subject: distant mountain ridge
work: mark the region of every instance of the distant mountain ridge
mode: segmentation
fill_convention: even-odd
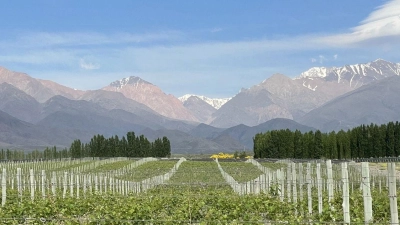
[[[74,99],[80,96],[85,91],[76,90],[56,83],[52,81],[41,80],[33,78],[24,73],[12,71],[0,66],[0,83],[8,83],[19,89],[23,91],[34,98],[39,102],[44,102],[56,95],[62,95],[69,98]]]
[[[170,118],[191,121],[198,121],[198,119],[188,110],[184,107],[181,101],[180,101],[172,95],[168,95],[164,93],[161,89],[154,85],[149,82],[145,81],[138,77],[132,76],[127,78],[113,82],[109,85],[101,89],[103,90],[123,93],[122,94],[126,97],[146,105],[158,113],[162,115]]]
[[[338,83],[346,83],[352,88],[356,88],[361,86],[372,81],[396,75],[399,76],[400,74],[400,63],[394,63],[386,61],[382,59],[378,59],[372,62],[361,64],[348,65],[341,67],[314,67],[302,73],[299,77],[294,79],[312,80],[315,78],[319,78],[328,81],[334,81]],[[307,84],[304,82],[304,86],[314,91],[318,87]]]
[[[224,105],[218,111],[213,114],[214,120],[209,124],[219,127],[228,127],[243,123],[250,126],[253,126],[274,118],[280,118],[297,119],[314,109],[337,97],[356,89],[371,82],[389,77],[400,75],[400,70],[399,63],[393,63],[380,59],[369,63],[329,68],[313,68],[304,72],[298,77],[292,79],[281,74],[276,74],[265,80],[259,84],[243,90]]]
[[[361,87],[336,98],[313,110],[297,120],[299,123],[306,124],[324,131],[328,131],[344,129],[345,130],[364,124],[368,124],[372,123],[379,124],[385,124],[392,121],[400,121],[400,101],[398,100],[400,95],[400,76],[393,76],[387,78],[375,81]]]
[[[197,118],[199,122],[204,123],[210,123],[210,118],[213,116],[211,115],[217,111],[218,110],[203,100],[196,96],[191,96],[183,102],[183,106],[187,109]]]
[[[0,83],[0,110],[13,116],[23,121],[27,122],[32,123],[38,120],[38,116],[42,110],[42,106],[36,99],[29,95],[12,85],[8,83]]]
[[[298,77],[290,78],[281,74],[275,74],[262,82],[249,88],[244,88],[237,94],[231,98],[226,102],[216,111],[210,115],[210,110],[202,105],[201,101],[194,101],[195,95],[185,95],[179,98],[190,111],[198,115],[202,115],[202,118],[198,121],[219,127],[231,127],[242,123],[249,126],[253,126],[274,118],[280,118],[297,119],[314,109],[339,96],[356,89],[365,84],[388,77],[400,75],[400,63],[394,63],[386,61],[382,59],[378,59],[368,63],[363,63],[338,67],[314,67],[302,73]],[[205,99],[198,96],[196,97],[200,99]],[[190,99],[190,103],[185,104]]]
[[[129,131],[148,134],[150,137],[169,136],[174,152],[192,153],[222,150],[231,151],[251,148],[252,138],[256,132],[264,132],[269,129],[320,129],[325,131],[350,128],[364,122],[385,123],[389,120],[399,120],[400,110],[397,99],[400,82],[400,63],[392,63],[379,59],[369,63],[329,68],[312,68],[293,79],[281,74],[275,74],[260,83],[248,88],[244,88],[230,99],[212,99],[204,96],[186,95],[179,99],[165,93],[157,86],[138,77],[129,77],[118,80],[99,90],[87,91],[77,90],[49,81],[32,78],[26,74],[10,71],[0,66],[0,107],[2,123],[0,129],[0,148],[4,146],[30,149],[53,145],[60,145],[66,147],[77,137],[87,141],[93,135],[99,133],[106,135],[122,135]],[[29,137],[28,141],[24,142],[23,137]]]
[[[151,83],[144,80],[139,77],[133,76],[129,76],[131,77],[124,78],[120,80],[112,82],[110,85],[111,87],[122,88],[126,85],[130,84],[134,85],[145,84],[153,85]]]
[[[184,103],[191,97],[196,97],[202,100],[216,109],[218,109],[232,98],[209,98],[204,96],[191,94],[187,94],[185,95],[178,98],[178,99]]]

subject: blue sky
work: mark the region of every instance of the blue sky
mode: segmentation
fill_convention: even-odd
[[[2,10],[0,45],[0,66],[16,71],[24,72],[36,78],[52,80],[70,87],[84,90],[101,88],[116,80],[129,76],[138,76],[160,87],[164,92],[178,96],[189,93],[204,95],[211,97],[229,97],[234,95],[243,87],[247,88],[259,83],[275,73],[281,73],[293,78],[313,66],[341,66],[347,64],[364,63],[380,58],[400,63],[400,0],[383,1],[379,0],[323,1],[319,0],[209,1],[104,1],[41,1],[21,1],[17,0],[0,3]]]

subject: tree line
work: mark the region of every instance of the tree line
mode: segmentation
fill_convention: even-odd
[[[153,142],[150,142],[144,135],[136,136],[134,132],[128,132],[126,136],[119,137],[116,135],[106,139],[103,135],[96,135],[92,137],[89,143],[84,143],[78,139],[73,141],[70,148],[58,149],[56,146],[52,147],[47,147],[42,151],[36,150],[29,152],[18,150],[1,149],[0,154],[0,160],[32,160],[43,159],[47,160],[51,159],[70,158],[97,157],[170,157],[171,153],[171,146],[168,137],[158,138]]]
[[[154,142],[150,142],[144,135],[136,136],[134,132],[128,132],[127,135],[120,138],[116,135],[106,139],[103,135],[96,135],[91,139],[89,143],[82,143],[79,139],[74,141],[71,145],[70,150],[70,154],[72,158],[91,157],[169,157],[171,154],[171,147],[169,139],[166,137],[156,139]]]
[[[342,130],[338,132],[333,131],[328,133],[324,133],[319,130],[306,132],[303,133],[298,130],[292,131],[288,129],[284,130],[274,130],[256,134],[253,139],[254,145],[254,158],[312,158],[317,159],[321,158],[342,159],[380,157],[395,157],[400,156],[400,125],[398,121],[380,125],[375,124],[363,125],[350,129],[346,131]]]
[[[38,150],[34,150],[29,152],[23,150],[19,150],[13,149],[15,150],[5,149],[7,150],[1,149],[0,154],[0,160],[27,160],[48,159],[54,159],[67,158],[71,157],[70,152],[67,148],[59,149],[55,146],[51,147],[47,147],[42,151]]]

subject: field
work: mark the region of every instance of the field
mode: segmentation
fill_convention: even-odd
[[[90,159],[55,162],[24,162],[18,163],[4,162],[0,164],[2,168],[2,206],[0,210],[0,224],[7,224],[283,224],[322,224],[343,223],[344,219],[343,205],[345,197],[340,164],[334,164],[331,180],[328,174],[329,168],[324,162],[310,164],[307,171],[307,163],[300,164],[247,161],[166,159],[156,159],[152,158],[140,159],[115,158],[103,160],[94,160]],[[384,173],[376,173],[376,166],[371,166],[369,185],[373,203],[371,224],[390,224],[391,213],[388,189],[389,185]],[[364,223],[365,217],[363,196],[365,181],[361,180],[362,166],[353,163],[348,165],[349,216],[352,224]]]

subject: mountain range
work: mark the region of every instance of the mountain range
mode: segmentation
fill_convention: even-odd
[[[14,72],[0,66],[0,148],[12,148],[33,149],[56,145],[62,147],[67,147],[76,138],[87,142],[94,134],[115,135],[125,135],[127,131],[134,131],[138,134],[143,134],[150,139],[166,136],[171,140],[173,153],[206,153],[220,151],[231,151],[252,148],[252,137],[257,133],[275,129],[286,129],[306,131],[318,129],[325,131],[348,129],[364,123],[383,123],[400,119],[400,106],[395,99],[400,93],[400,64],[379,59],[368,63],[329,68],[321,67],[313,67],[293,79],[281,74],[275,74],[260,83],[248,88],[244,88],[232,98],[216,99],[190,94],[177,98],[172,95],[164,93],[159,87],[138,77],[128,77],[112,82],[107,86],[97,90],[85,91],[73,89],[48,80],[35,79],[24,73]]]

